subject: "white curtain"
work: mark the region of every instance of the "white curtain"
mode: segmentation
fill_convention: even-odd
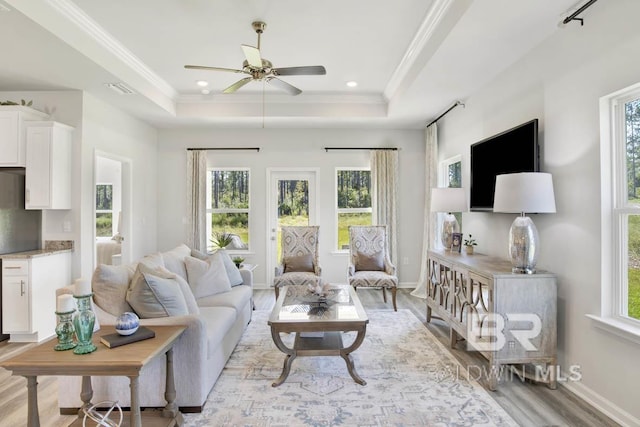
[[[436,213],[430,212],[431,196],[431,189],[437,185],[437,124],[435,123],[425,129],[425,196],[424,215],[423,246],[421,260],[421,267],[419,279],[415,290],[411,292],[411,295],[421,298],[426,298],[427,294],[427,284],[428,276],[427,257],[429,248],[433,246],[436,236],[436,230],[437,220]]]
[[[189,230],[188,228],[187,244],[192,248],[205,253],[207,249],[206,222],[206,184],[207,162],[207,154],[206,150],[187,150],[187,185]]]
[[[397,264],[397,204],[396,200],[397,188],[398,164],[398,155],[397,150],[372,150],[370,162],[371,166],[372,194],[372,223],[379,225],[387,225],[388,235],[389,252],[392,263]]]

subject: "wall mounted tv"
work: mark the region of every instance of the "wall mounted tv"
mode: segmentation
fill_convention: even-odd
[[[492,211],[493,206],[496,176],[500,174],[523,172],[539,172],[538,119],[534,119],[527,122],[473,144],[470,149],[471,170],[470,177],[470,211]]]

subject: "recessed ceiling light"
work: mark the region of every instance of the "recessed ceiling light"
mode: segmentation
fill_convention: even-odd
[[[200,81],[196,81],[196,84],[201,87],[205,87],[208,86],[209,83],[208,82],[203,80],[198,80]]]
[[[355,81],[350,81],[346,82],[346,84],[348,87],[355,87],[359,84]]]
[[[210,90],[206,89],[202,89],[201,92],[202,94],[207,95],[210,93]]]

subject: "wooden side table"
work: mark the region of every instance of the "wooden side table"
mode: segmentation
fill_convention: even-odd
[[[173,344],[187,327],[182,325],[175,326],[151,326],[157,335],[153,338],[110,349],[100,343],[100,336],[116,332],[112,326],[104,326],[93,335],[93,342],[98,348],[95,352],[79,356],[70,351],[55,351],[53,348],[57,342],[55,338],[44,342],[33,348],[1,363],[0,366],[11,371],[13,375],[21,375],[27,378],[28,400],[28,408],[27,427],[40,427],[37,398],[37,375],[63,376],[70,375],[83,377],[81,395],[83,408],[91,406],[92,397],[91,376],[126,376],[130,379],[131,399],[131,409],[129,415],[129,426],[142,427],[144,418],[144,426],[179,426],[184,422],[175,402],[176,395],[173,368]],[[162,354],[166,354],[166,382],[165,397],[167,404],[162,412],[154,411],[141,414],[139,402],[139,387],[138,383],[140,372],[149,361]],[[72,425],[82,426],[82,410],[78,419]]]

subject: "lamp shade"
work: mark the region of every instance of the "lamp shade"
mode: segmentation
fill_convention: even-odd
[[[431,212],[463,212],[467,210],[467,207],[465,193],[463,188],[431,188]]]
[[[504,174],[496,176],[495,192],[493,210],[494,212],[515,213],[555,213],[556,209],[552,177],[550,173],[532,172],[525,173]]]

